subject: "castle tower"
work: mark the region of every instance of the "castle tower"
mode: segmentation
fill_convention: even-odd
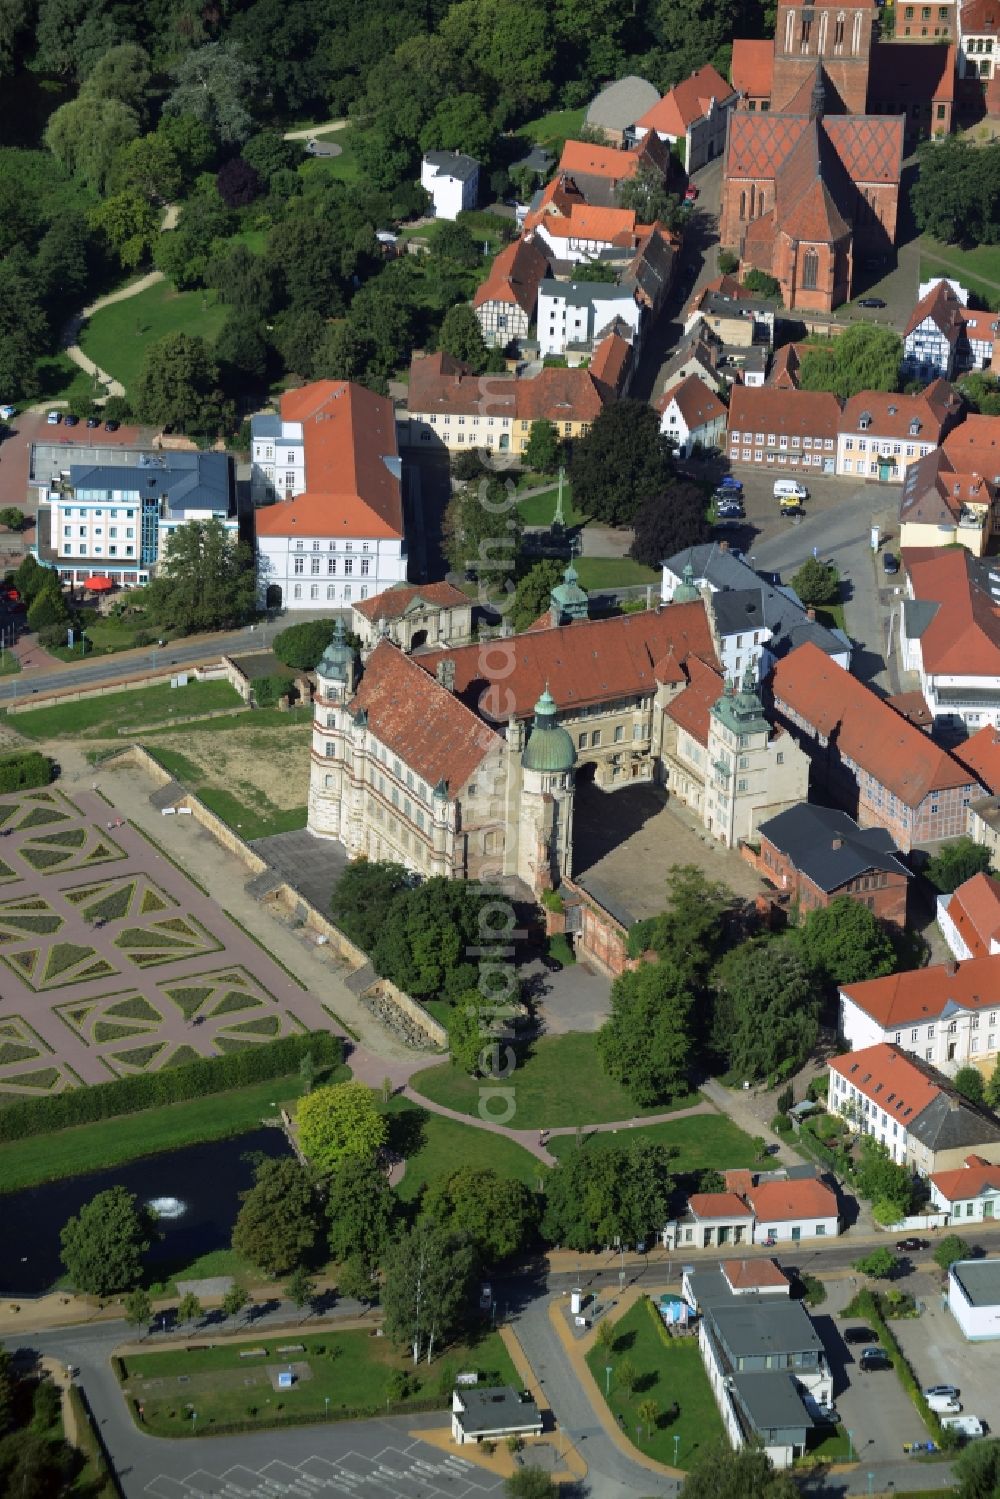
[[[563,573],[563,582],[552,589],[550,596],[550,608],[552,625],[560,625],[589,618],[589,596],[579,584],[579,576],[571,562]]]
[[[347,799],[354,748],[350,736],[351,716],[347,708],[356,688],[357,668],[354,650],[347,644],[342,619],[338,618],[334,637],[318,663],[311,752],[307,828],[314,836],[346,841]]]
[[[870,55],[876,12],[874,0],[843,0],[839,3],[814,3],[810,0],[779,0],[775,33],[771,112],[808,113],[817,65],[821,63],[826,86],[824,110],[830,113],[865,114],[867,107]]]
[[[533,726],[520,758],[522,787],[519,822],[519,872],[536,893],[557,885],[563,877],[572,873],[572,823],[576,751],[571,735],[559,724],[556,704],[547,686],[536,703]]]

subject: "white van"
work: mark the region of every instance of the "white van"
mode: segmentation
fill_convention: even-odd
[[[959,1399],[953,1394],[927,1392],[925,1396],[929,1409],[938,1414],[952,1416],[958,1415],[962,1408]]]
[[[808,496],[808,491],[805,485],[796,480],[782,479],[775,482],[773,490],[774,497],[779,500],[785,498],[797,500],[805,500]]]
[[[984,1423],[980,1418],[970,1415],[953,1415],[942,1417],[941,1423],[942,1427],[953,1430],[968,1438],[983,1436],[986,1430]]]

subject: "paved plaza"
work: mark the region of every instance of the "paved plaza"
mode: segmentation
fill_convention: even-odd
[[[242,1048],[306,1029],[331,1028],[331,1017],[314,996],[298,986],[208,897],[93,791],[75,791],[72,798],[55,786],[0,797],[0,1095],[37,1096]]]

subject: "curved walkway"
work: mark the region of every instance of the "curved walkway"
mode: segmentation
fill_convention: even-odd
[[[308,140],[320,134],[345,128],[349,125],[349,120],[345,117],[318,124],[285,132],[283,136],[284,140]]]

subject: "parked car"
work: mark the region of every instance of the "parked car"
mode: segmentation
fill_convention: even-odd
[[[54,410],[47,412],[46,420],[48,425],[59,425],[62,420],[61,412]]]
[[[941,1418],[941,1427],[955,1431],[966,1438],[973,1438],[985,1435],[988,1429],[987,1424],[979,1417],[972,1415],[946,1415]]]
[[[845,1329],[843,1336],[846,1343],[850,1345],[863,1344],[871,1346],[877,1336],[870,1328],[857,1326]]]
[[[100,418],[95,416],[87,417],[86,426],[89,429],[97,429],[100,425]]]
[[[17,414],[17,407],[11,404],[2,404],[0,407],[0,419],[9,420]]]
[[[75,415],[69,412],[63,419],[63,424],[69,427],[74,427],[79,424],[79,418]]]
[[[694,203],[698,199],[700,190],[695,184],[689,183],[684,195],[685,202]]]
[[[805,515],[805,511],[801,504],[795,501],[787,501],[782,503],[781,508],[781,515],[786,518],[799,519]]]
[[[719,504],[716,507],[716,515],[719,520],[741,520],[745,518],[745,511],[741,505]]]
[[[796,480],[782,479],[775,482],[773,488],[773,496],[780,501],[788,499],[795,500],[804,500],[809,497],[808,490],[804,484]]]
[[[915,1252],[927,1249],[930,1247],[929,1241],[918,1237],[908,1237],[896,1242],[895,1247],[897,1251],[906,1252]]]
[[[861,307],[869,309],[884,309],[887,305],[883,299],[874,296],[860,299],[858,305]]]
[[[881,1347],[868,1347],[863,1350],[859,1360],[859,1367],[862,1372],[869,1372],[890,1369],[892,1368],[891,1360]]]
[[[943,1394],[934,1394],[930,1392],[925,1392],[928,1406],[931,1411],[937,1414],[957,1415],[962,1410],[961,1403],[955,1396]]]
[[[105,422],[104,429],[107,432],[114,432],[120,429],[120,423],[115,420],[110,420]]]
[[[894,553],[887,551],[882,553],[882,564],[884,573],[888,576],[894,576],[898,574],[899,570],[899,563],[897,558]]]
[[[490,1310],[493,1298],[492,1293],[492,1286],[488,1283],[482,1283],[480,1287],[479,1300],[480,1309],[486,1311]]]
[[[744,487],[742,481],[730,474],[724,474],[719,483],[719,489],[726,489],[735,490],[742,493]]]
[[[953,1399],[957,1400],[961,1393],[959,1388],[949,1384],[939,1384],[928,1387],[924,1392],[925,1398],[930,1402],[933,1398]]]

